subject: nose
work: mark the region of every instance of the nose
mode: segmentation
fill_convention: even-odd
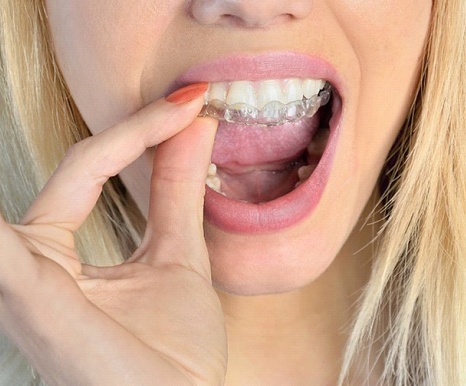
[[[278,24],[287,21],[304,18],[311,12],[312,0],[192,0],[190,7],[191,16],[198,22],[205,25],[239,26],[244,27],[266,27]]]

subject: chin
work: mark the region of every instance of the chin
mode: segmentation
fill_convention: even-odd
[[[335,224],[331,221],[321,221],[318,213],[311,218],[304,220],[296,226],[264,234],[253,234],[229,233],[209,223],[204,223],[205,234],[211,262],[213,283],[216,289],[226,293],[244,296],[249,296],[275,294],[294,291],[306,286],[320,278],[332,264],[350,234],[354,224],[348,223]]]

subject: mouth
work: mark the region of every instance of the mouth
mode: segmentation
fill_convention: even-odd
[[[221,121],[206,182],[208,187],[230,199],[257,204],[271,201],[287,194],[307,180],[316,168],[326,146],[329,135],[329,121],[331,117],[331,84],[321,79],[284,79],[276,80],[222,82],[211,84],[205,97],[206,103],[200,115],[213,117]]]
[[[311,213],[318,204],[327,183],[334,158],[342,104],[336,77],[305,77],[297,75],[302,69],[290,71],[291,77],[267,78],[262,75],[259,79],[248,80],[238,79],[225,81],[211,80],[209,89],[205,96],[205,105],[200,115],[213,117],[220,120],[206,181],[205,218],[208,222],[226,231],[245,233],[261,233],[279,230],[294,225]],[[308,64],[309,58],[297,58]],[[252,66],[257,74],[257,66]],[[261,61],[253,58],[256,64]],[[320,61],[318,67],[323,68]]]

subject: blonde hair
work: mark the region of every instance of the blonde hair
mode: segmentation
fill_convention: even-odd
[[[0,187],[0,211],[6,220],[13,223],[19,221],[38,192],[53,172],[69,147],[76,142],[90,135],[70,97],[55,62],[47,29],[46,14],[42,0],[15,1],[1,0],[0,5]],[[76,244],[83,262],[98,265],[113,265],[121,262],[128,257],[140,241],[144,220],[126,193],[121,183],[116,177],[105,186],[102,196],[93,213],[76,235]],[[0,335],[0,385],[38,383],[37,377],[33,377],[31,369],[20,355]]]
[[[2,177],[9,176],[8,184],[2,184],[1,209],[9,221],[17,221],[38,191],[56,168],[62,157],[70,146],[90,135],[69,94],[54,60],[47,28],[45,8],[40,0],[15,2],[3,0],[0,12],[1,29],[0,36],[2,44],[0,53],[1,83],[1,124],[0,131],[2,146]],[[127,254],[134,244],[138,242],[141,229],[140,220],[134,225],[132,219],[139,216],[127,203],[128,197],[121,197],[122,185],[115,179],[105,187],[102,200],[98,204],[97,209],[78,236],[79,244],[87,244],[81,251],[81,256],[86,262],[98,264],[114,264],[122,261],[122,256]],[[94,234],[102,234],[100,238],[95,238]]]
[[[349,341],[343,375],[347,375],[358,350],[377,341],[383,344],[384,377],[380,384],[401,385],[466,385],[466,335],[464,331],[466,324],[466,60],[466,2],[462,0],[437,0],[433,4],[431,30],[428,38],[418,91],[412,110],[387,165],[388,186],[384,193],[386,220],[381,232],[381,246],[374,263],[371,278],[363,293],[359,312]]]
[[[466,385],[466,372],[462,368],[466,360],[466,344],[463,329],[466,325],[466,221],[466,154],[465,94],[466,86],[465,30],[466,8],[465,0],[435,0],[433,7],[433,15],[419,88],[413,108],[392,154],[393,165],[387,168],[388,186],[384,191],[386,218],[381,234],[382,245],[373,265],[373,273],[364,293],[349,342],[341,382],[345,383],[346,378],[363,348],[376,341],[383,341],[384,383],[400,385]],[[19,220],[38,191],[56,167],[69,146],[89,135],[88,131],[69,95],[54,60],[46,25],[46,13],[40,0],[18,1],[2,0],[0,8],[0,125],[0,210],[8,221],[14,222]],[[144,221],[116,178],[108,184],[96,209],[77,236],[81,259],[85,262],[102,265],[116,264],[128,256],[139,240]],[[18,353],[5,342],[0,342],[0,384],[34,383],[30,370]]]

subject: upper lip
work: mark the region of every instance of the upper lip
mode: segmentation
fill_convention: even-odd
[[[177,78],[170,88],[169,92],[173,91],[186,85],[198,82],[218,82],[242,80],[247,80],[254,81],[264,79],[303,78],[323,79],[329,82],[341,94],[342,84],[342,80],[334,66],[328,61],[320,57],[298,52],[281,51],[256,54],[249,53],[233,54],[222,57],[191,67]]]

